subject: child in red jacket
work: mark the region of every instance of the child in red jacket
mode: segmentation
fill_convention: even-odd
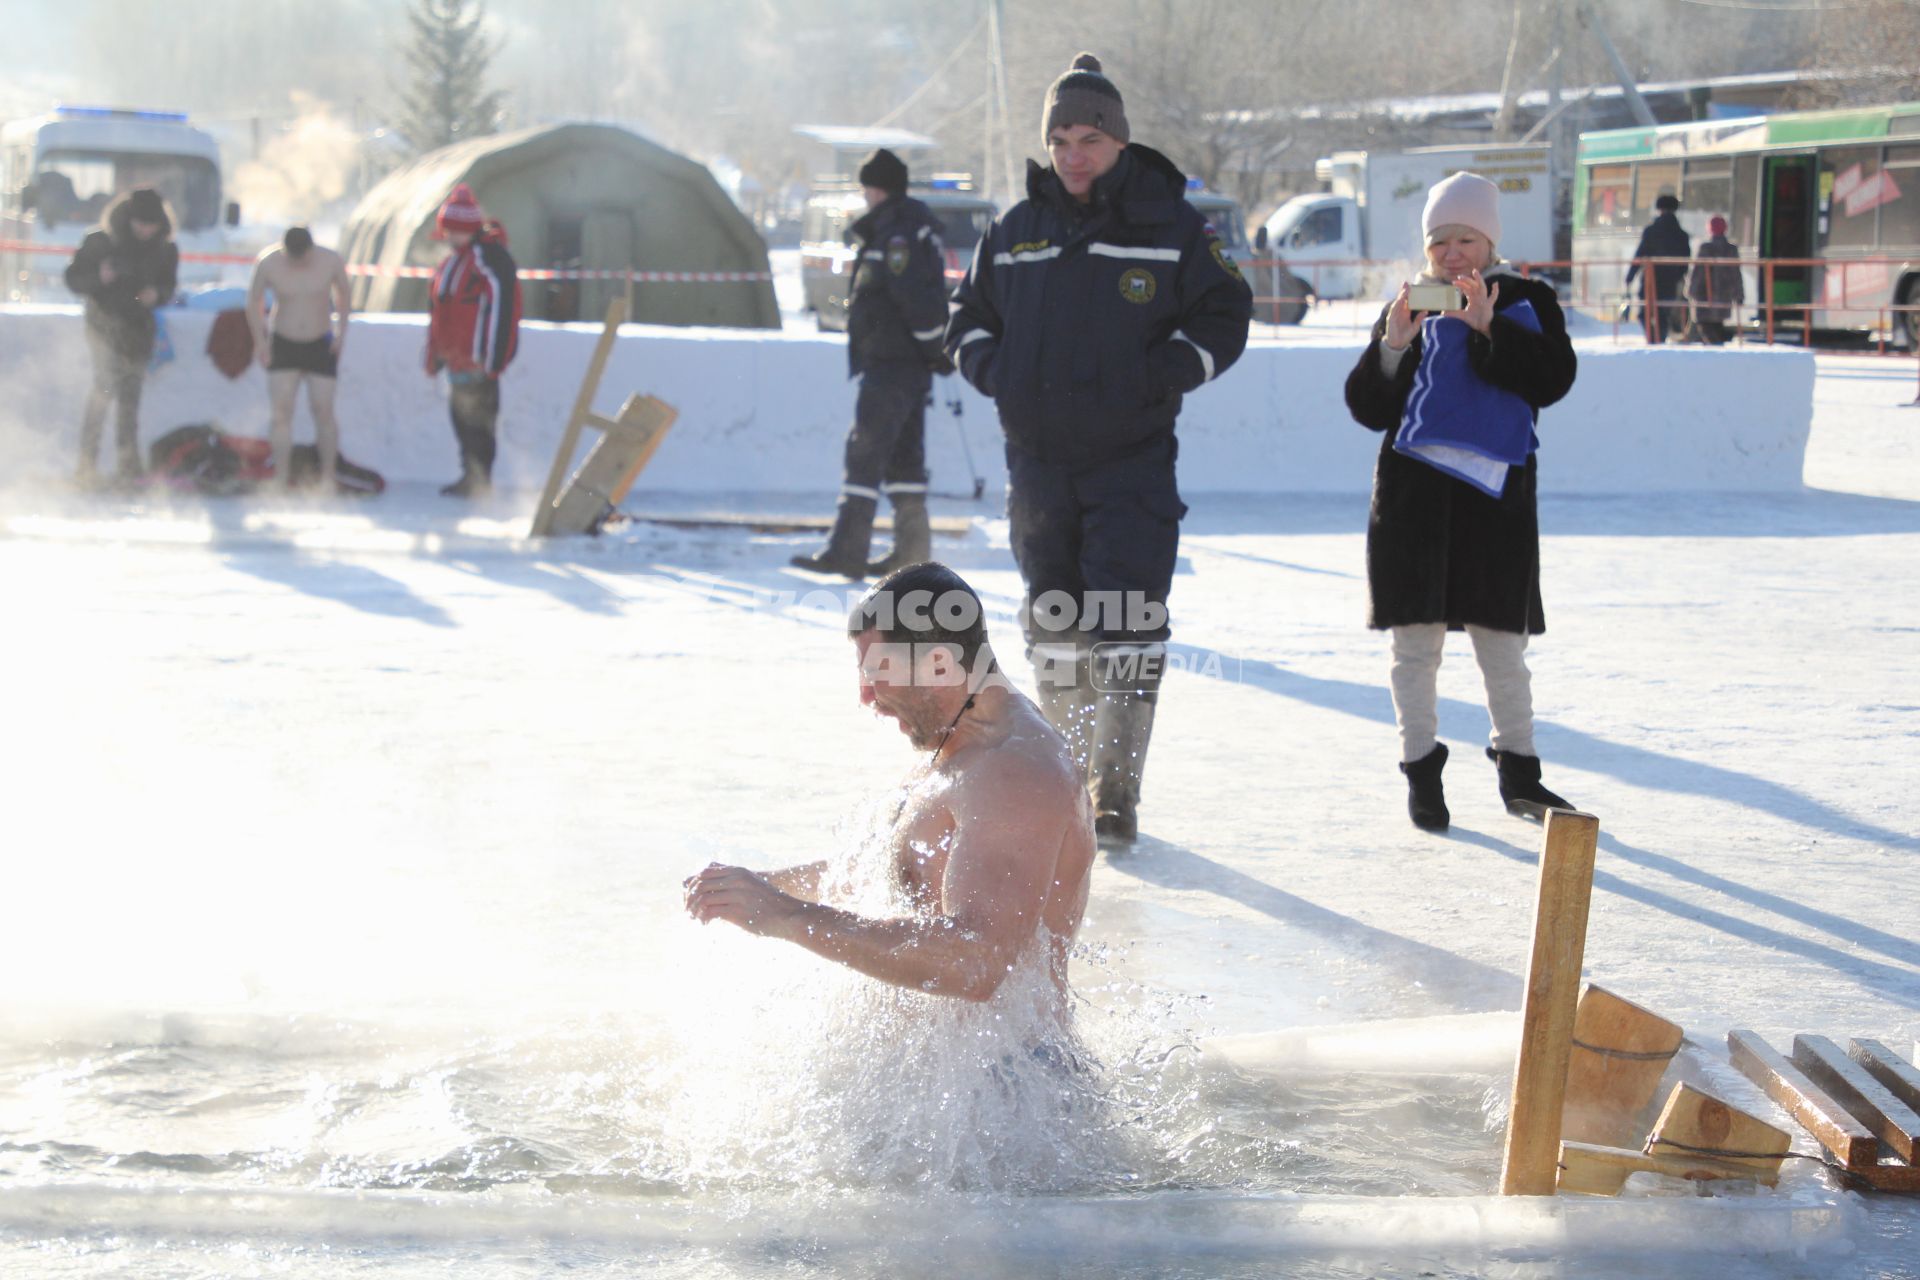
[[[499,404],[498,378],[515,354],[522,302],[515,263],[507,250],[505,228],[485,216],[468,184],[458,184],[437,214],[434,238],[447,240],[453,250],[436,270],[431,282],[426,370],[431,377],[445,368],[449,377],[451,421],[461,455],[462,475],[440,491],[446,495],[466,498],[490,491]]]

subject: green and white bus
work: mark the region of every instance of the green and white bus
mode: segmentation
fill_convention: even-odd
[[[1577,283],[1586,299],[1622,292],[1624,271],[1660,193],[1673,193],[1683,202],[1679,217],[1697,247],[1707,236],[1708,218],[1723,215],[1742,258],[1814,260],[1814,264],[1772,267],[1774,301],[1782,307],[1774,321],[1801,328],[1811,303],[1813,328],[1892,329],[1912,349],[1920,345],[1920,315],[1880,311],[1889,304],[1920,305],[1920,102],[1877,107],[1782,114],[1586,133],[1579,138],[1573,207],[1573,250]],[[1749,314],[1766,303],[1762,273],[1749,267],[1745,273]]]

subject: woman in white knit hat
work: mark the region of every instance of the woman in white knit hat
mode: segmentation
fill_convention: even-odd
[[[1375,471],[1367,544],[1371,626],[1392,633],[1391,683],[1412,821],[1424,830],[1444,831],[1450,820],[1440,776],[1449,752],[1439,739],[1437,677],[1447,630],[1467,630],[1485,681],[1500,795],[1509,813],[1538,820],[1567,802],[1542,786],[1533,733],[1530,675],[1523,656],[1530,636],[1543,633],[1533,431],[1539,410],[1561,399],[1573,385],[1577,363],[1552,288],[1521,276],[1497,257],[1500,223],[1497,186],[1479,174],[1458,173],[1431,188],[1423,215],[1425,271],[1398,291],[1373,328],[1371,342],[1346,382],[1346,400],[1356,422],[1385,434]]]

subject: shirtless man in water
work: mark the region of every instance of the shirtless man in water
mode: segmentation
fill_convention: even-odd
[[[247,311],[258,360],[268,373],[272,421],[274,488],[286,492],[291,482],[292,423],[300,384],[306,383],[320,460],[319,488],[324,495],[334,491],[339,448],[338,429],[334,411],[338,360],[343,348],[350,315],[349,286],[344,261],[336,251],[315,245],[308,229],[296,226],[288,230],[281,245],[260,255],[251,283]],[[270,319],[266,313],[263,295],[270,290],[275,298]]]
[[[1049,946],[1046,962],[1064,1011],[1068,949],[1085,911],[1095,846],[1088,792],[1061,739],[1035,707],[996,672],[977,594],[948,567],[931,563],[904,568],[881,581],[853,612],[848,629],[858,659],[860,702],[895,722],[924,757],[902,786],[903,799],[889,836],[892,865],[916,910],[903,918],[862,917],[818,902],[824,861],[763,873],[715,863],[685,881],[686,910],[701,923],[722,919],[757,935],[780,938],[887,983],[974,1002],[990,1000],[1030,946]]]

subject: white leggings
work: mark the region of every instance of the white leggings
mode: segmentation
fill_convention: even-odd
[[[1391,691],[1402,742],[1403,760],[1410,763],[1431,754],[1439,737],[1437,680],[1447,629],[1443,623],[1396,626],[1391,629]],[[1492,725],[1491,744],[1494,749],[1529,756],[1535,755],[1529,669],[1524,660],[1527,635],[1470,625],[1466,627],[1484,680]]]

